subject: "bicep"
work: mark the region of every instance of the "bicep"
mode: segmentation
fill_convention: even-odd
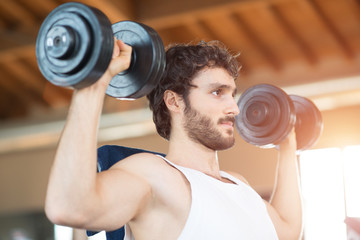
[[[114,167],[110,169],[99,173],[96,179],[96,188],[92,197],[89,201],[92,206],[89,206],[88,220],[85,227],[92,230],[113,230],[121,227],[135,217],[148,203],[151,198],[151,185],[142,177],[135,173],[119,167]]]

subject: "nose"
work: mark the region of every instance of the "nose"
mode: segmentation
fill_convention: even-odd
[[[229,100],[226,110],[226,114],[229,115],[233,115],[235,116],[239,114],[240,112],[239,108],[235,99],[236,98],[231,97]]]

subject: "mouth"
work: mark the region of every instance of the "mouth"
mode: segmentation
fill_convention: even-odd
[[[235,119],[236,118],[231,117],[227,117],[223,119],[221,119],[219,120],[219,124],[228,128],[232,128],[234,127]]]
[[[223,122],[222,122],[219,124],[226,126],[233,127],[234,126],[233,122],[225,121]]]

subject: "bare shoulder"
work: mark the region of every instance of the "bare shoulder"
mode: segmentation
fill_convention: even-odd
[[[249,185],[248,181],[240,174],[236,172],[231,171],[227,171],[225,172],[235,177],[246,184]]]
[[[151,188],[153,198],[151,206],[156,207],[151,210],[155,210],[157,206],[161,209],[170,209],[172,213],[176,212],[176,215],[182,214],[181,211],[186,212],[186,207],[191,204],[183,205],[190,202],[190,186],[184,175],[160,156],[149,153],[139,153],[122,160],[115,165],[114,168],[120,169],[140,178],[144,180]],[[170,214],[166,212],[165,215]]]
[[[159,168],[162,168],[167,166],[166,162],[164,161],[160,155],[156,155],[151,153],[138,153],[130,156],[116,163],[112,168],[118,168],[130,170],[134,170],[139,172],[148,171],[153,171]]]
[[[142,178],[143,178],[152,185],[164,184],[164,181],[176,181],[181,176],[180,172],[166,162],[160,155],[156,155],[151,153],[139,153],[130,156],[122,160],[115,164],[112,168],[115,169],[119,169],[124,170],[132,174],[137,175]]]

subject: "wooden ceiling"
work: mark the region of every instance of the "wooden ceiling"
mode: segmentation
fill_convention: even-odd
[[[336,80],[337,86],[347,86],[347,91],[354,91],[352,84],[358,80],[353,80],[350,84],[346,79],[360,75],[360,0],[195,0],[89,0],[83,2],[102,10],[113,23],[127,19],[142,22],[154,28],[161,36],[165,45],[176,42],[185,42],[216,39],[222,41],[232,50],[241,53],[239,59],[242,65],[241,75],[237,82],[240,91],[257,83],[270,83],[281,87],[308,86],[313,83],[320,83],[315,91],[320,95]],[[71,90],[53,86],[45,80],[38,69],[35,54],[35,43],[38,31],[43,20],[54,8],[68,1],[60,0],[12,0],[0,2],[0,123],[18,122],[25,123],[46,121],[64,118],[71,96]],[[147,107],[145,98],[134,101],[119,101],[106,97],[104,112],[109,113]]]

